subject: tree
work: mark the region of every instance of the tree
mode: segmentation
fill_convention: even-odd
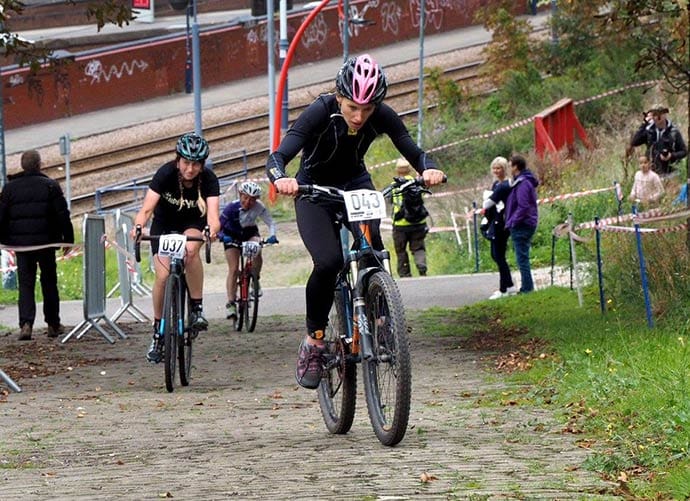
[[[35,71],[42,63],[51,62],[51,50],[33,43],[6,29],[7,20],[15,16],[20,16],[24,12],[25,4],[19,0],[0,0],[0,48],[6,56],[14,56],[20,66],[31,66]],[[93,0],[85,6],[87,19],[95,21],[99,31],[107,24],[114,24],[121,27],[134,19],[129,0]],[[64,4],[76,6],[76,0],[64,0]]]
[[[657,75],[665,81],[669,90],[675,94],[686,94],[688,109],[686,141],[690,141],[690,7],[688,0],[617,0],[606,16],[606,20],[613,30],[619,29],[624,33],[628,33],[631,38],[639,43],[640,50],[636,65],[636,71],[645,75]],[[686,188],[690,194],[690,162],[686,156],[687,177]],[[687,246],[690,250],[690,218],[688,218],[688,229]],[[687,197],[687,205],[690,209],[690,195]]]

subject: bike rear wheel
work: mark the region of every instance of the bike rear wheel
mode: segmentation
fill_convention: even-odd
[[[250,285],[248,291],[248,295],[246,313],[246,317],[245,319],[248,332],[253,332],[256,326],[258,316],[259,296],[259,282],[253,274],[249,279]]]
[[[373,340],[374,357],[369,360],[363,360],[363,380],[369,416],[376,436],[383,445],[392,446],[400,442],[405,435],[409,417],[411,394],[411,364],[409,352],[409,342],[402,300],[398,288],[390,275],[382,271],[373,274],[370,278],[365,297],[367,317]]]
[[[345,344],[341,336],[346,333],[349,320],[346,305],[349,301],[349,293],[348,289],[336,288],[334,302],[329,315],[329,323],[326,329],[325,336],[328,364],[323,373],[317,392],[321,412],[328,431],[333,434],[346,434],[351,428],[355,414],[357,378],[355,362],[350,353],[349,345]]]
[[[164,354],[165,378],[166,388],[168,392],[172,392],[174,388],[176,372],[176,363],[178,355],[177,345],[179,336],[179,331],[182,327],[182,315],[180,301],[180,283],[179,278],[171,275],[166,282],[163,308],[164,336]]]
[[[180,382],[182,386],[188,386],[191,379],[192,343],[196,333],[192,330],[191,326],[184,329],[184,335],[178,339],[178,355]],[[191,302],[188,297],[186,303],[188,315],[191,310]],[[185,311],[181,310],[181,318],[185,319]],[[181,303],[185,304],[184,298],[181,298]],[[188,321],[186,325],[190,325]]]

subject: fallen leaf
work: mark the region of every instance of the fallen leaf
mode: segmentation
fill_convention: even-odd
[[[437,477],[433,475],[426,472],[423,472],[420,476],[420,481],[423,483],[428,483],[434,480],[437,480]]]

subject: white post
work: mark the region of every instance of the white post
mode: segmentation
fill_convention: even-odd
[[[267,50],[268,72],[268,86],[269,108],[269,151],[272,150],[272,141],[274,136],[275,104],[275,75],[274,42],[275,33],[274,18],[274,0],[268,0],[267,5]],[[282,6],[281,6],[281,17],[283,13]]]

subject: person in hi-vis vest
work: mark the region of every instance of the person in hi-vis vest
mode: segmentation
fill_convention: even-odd
[[[417,208],[422,212],[416,217],[406,216],[403,201],[403,195],[395,189],[392,194],[393,216],[393,236],[394,246],[397,258],[397,272],[400,277],[410,277],[411,273],[408,252],[412,253],[415,264],[420,276],[425,276],[427,272],[425,245],[425,239],[428,229],[426,222],[427,211],[421,203],[421,194],[419,194],[421,207]],[[397,161],[396,170],[397,176],[413,179],[411,165],[402,158]],[[412,222],[405,217],[411,217]]]

